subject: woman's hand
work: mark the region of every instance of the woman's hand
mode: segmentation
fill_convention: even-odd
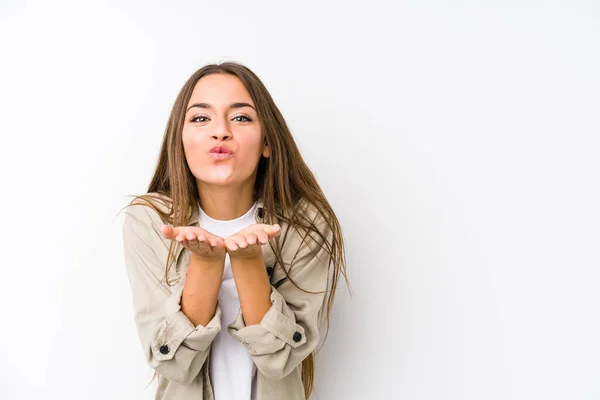
[[[226,251],[224,241],[221,237],[215,235],[201,228],[192,226],[188,226],[172,227],[164,224],[161,228],[163,236],[168,239],[176,240],[200,259],[206,261],[216,261],[225,259]]]
[[[247,259],[256,257],[262,254],[262,245],[266,244],[268,240],[279,235],[281,229],[279,224],[272,225],[264,224],[254,224],[249,226],[237,233],[228,237],[224,241],[227,253],[230,255],[230,259]]]

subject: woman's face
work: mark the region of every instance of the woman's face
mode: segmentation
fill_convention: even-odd
[[[189,168],[200,183],[211,185],[236,185],[253,178],[261,155],[269,157],[268,147],[264,145],[261,133],[261,125],[253,102],[243,83],[238,77],[227,74],[212,74],[203,77],[197,82],[187,106],[182,134],[183,147]],[[217,146],[224,146],[231,154],[221,154],[210,151]]]

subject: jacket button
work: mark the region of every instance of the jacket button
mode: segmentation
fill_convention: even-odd
[[[159,352],[165,355],[169,353],[169,351],[170,351],[168,346],[166,345],[162,345],[159,350],[161,351]]]
[[[267,267],[267,272],[269,276],[272,275],[273,271],[273,267]]]
[[[295,332],[293,336],[293,340],[296,342],[299,342],[302,338],[302,336],[300,332]]]

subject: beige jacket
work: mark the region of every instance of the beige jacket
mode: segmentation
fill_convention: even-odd
[[[271,299],[272,305],[258,325],[245,326],[240,309],[237,318],[226,327],[221,327],[221,310],[218,304],[214,318],[205,326],[194,326],[181,310],[180,301],[191,252],[176,243],[177,262],[170,269],[168,278],[173,287],[164,283],[165,267],[170,241],[164,238],[160,229],[163,223],[155,211],[143,205],[126,207],[123,228],[123,241],[125,261],[132,293],[134,317],[147,363],[160,375],[155,399],[196,399],[213,400],[209,371],[211,343],[219,331],[224,328],[247,348],[257,367],[257,400],[297,400],[305,398],[301,377],[301,361],[314,351],[319,341],[318,314],[325,293],[313,294],[303,292],[287,279],[280,265],[276,264],[273,252],[268,244],[262,247],[265,262],[272,286]],[[290,230],[282,252],[284,266],[298,286],[311,292],[322,292],[326,289],[328,276],[328,254],[309,238],[304,242],[296,230]],[[257,223],[263,223],[263,203],[259,199],[255,217]],[[199,226],[198,211],[196,206],[188,226]],[[282,239],[288,229],[286,222],[280,222]],[[307,208],[309,216],[314,222],[316,214],[312,208]]]

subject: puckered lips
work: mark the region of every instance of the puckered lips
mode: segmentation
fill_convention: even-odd
[[[233,155],[233,151],[227,147],[222,145],[221,145],[213,147],[209,150],[209,154],[213,159],[218,160],[224,160],[229,158]]]

